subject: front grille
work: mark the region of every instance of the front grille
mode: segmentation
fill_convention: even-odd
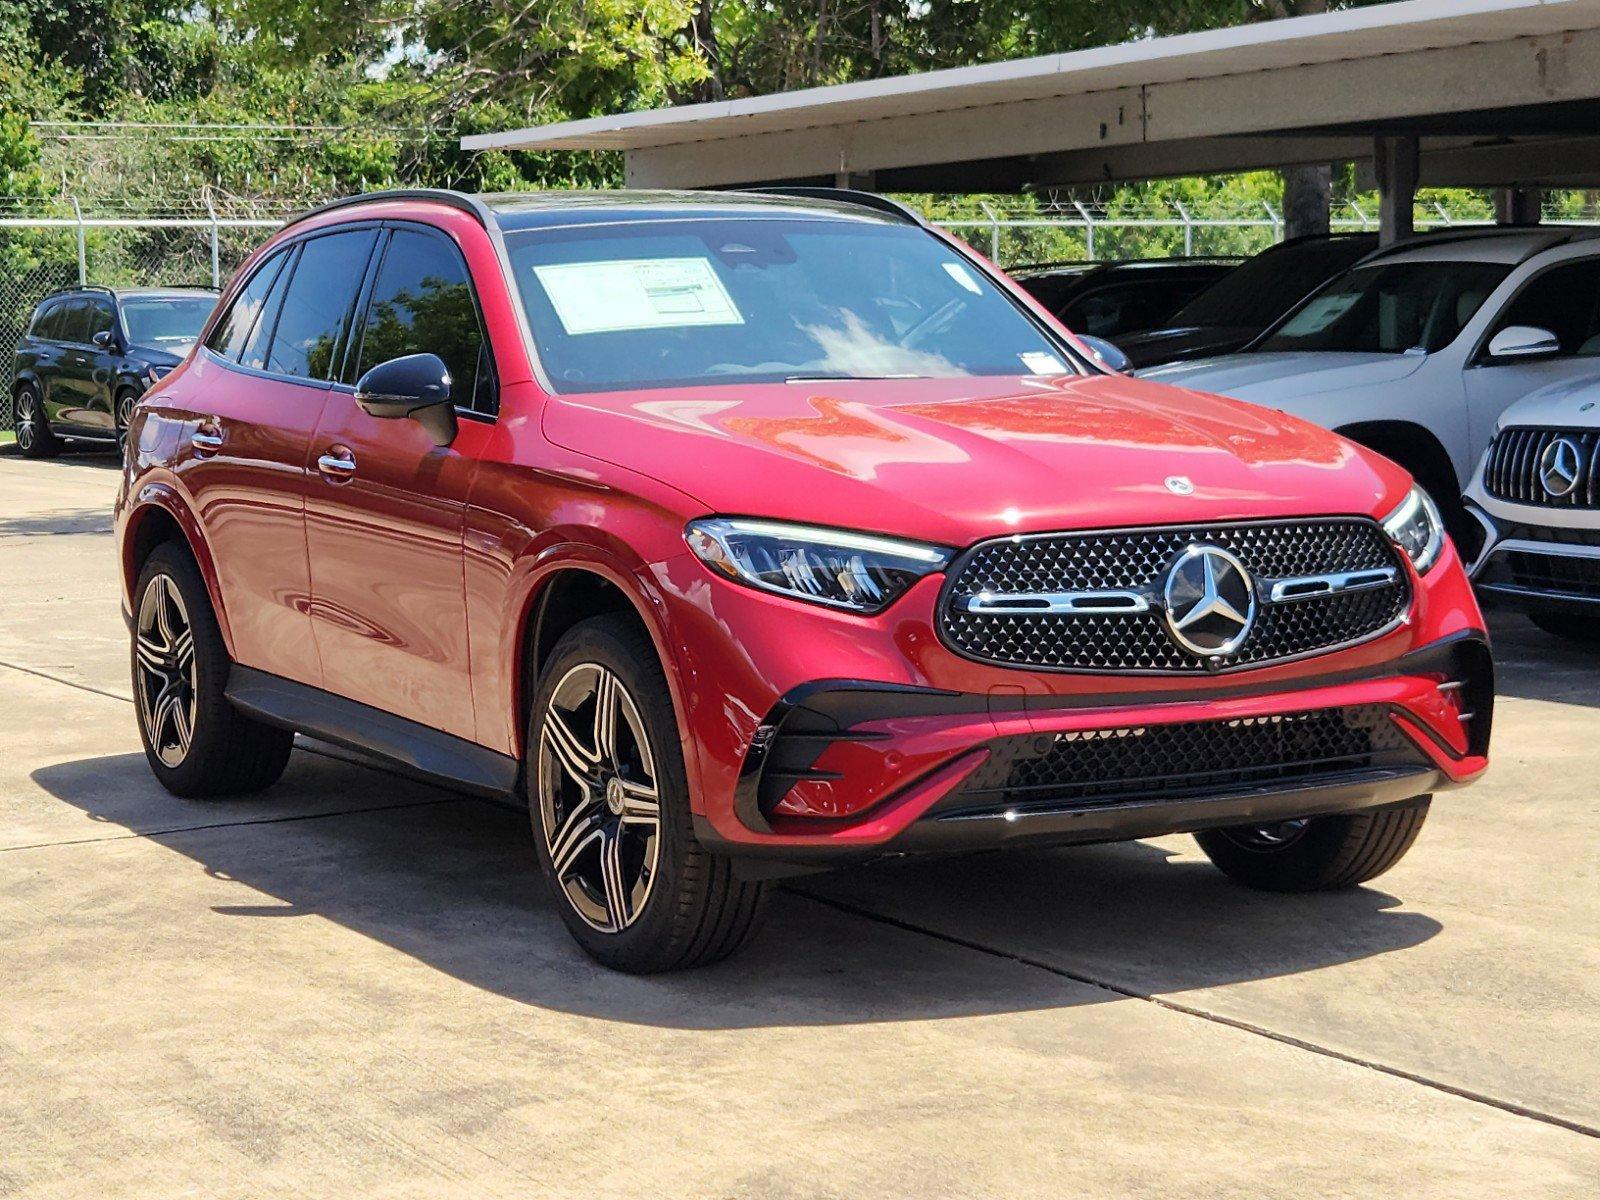
[[[1600,507],[1600,464],[1596,461],[1600,450],[1600,431],[1551,428],[1509,428],[1501,431],[1492,445],[1485,465],[1484,484],[1486,491],[1497,498],[1524,504],[1580,509]],[[1577,464],[1572,489],[1562,495],[1555,495],[1547,488],[1544,478],[1545,454],[1561,438],[1568,439],[1577,453],[1569,460]]]
[[[941,606],[941,631],[952,648],[969,657],[1004,665],[1055,670],[1182,673],[1206,672],[1208,661],[1181,647],[1169,633],[1160,600],[1167,571],[1186,549],[1195,544],[1216,545],[1236,556],[1254,579],[1260,608],[1248,638],[1224,662],[1227,667],[1267,664],[1365,640],[1388,628],[1404,613],[1411,598],[1408,577],[1396,551],[1376,523],[1355,517],[1318,520],[1026,536],[981,543],[954,564]],[[982,594],[1115,591],[1141,592],[1150,604],[1145,611],[1112,613],[971,613],[963,608],[966,599]],[[1383,586],[1271,603],[1266,581],[1394,567],[1394,580]]]
[[[1519,588],[1546,593],[1559,593],[1600,600],[1600,558],[1516,550],[1509,550],[1497,557],[1495,578],[1489,582],[1507,582]]]
[[[1280,786],[1304,786],[1353,773],[1425,767],[1429,761],[1396,725],[1385,705],[1368,705],[1228,720],[1188,722],[1003,739],[990,743],[991,757],[971,775],[949,807],[956,809],[1089,807],[1146,800],[1177,799]]]

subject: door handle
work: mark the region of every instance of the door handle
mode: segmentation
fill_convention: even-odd
[[[357,466],[353,453],[345,448],[339,446],[320,456],[317,461],[319,471],[331,482],[344,482],[354,476]]]
[[[222,448],[224,440],[220,432],[213,427],[205,426],[191,435],[191,445],[198,452],[202,454],[214,453]]]

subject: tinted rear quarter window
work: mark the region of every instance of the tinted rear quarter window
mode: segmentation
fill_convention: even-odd
[[[239,361],[264,309],[269,290],[287,261],[288,252],[280,250],[263,261],[236,294],[226,314],[216,325],[206,343],[208,349],[223,357]]]
[[[357,375],[384,361],[413,354],[432,353],[443,359],[450,371],[455,404],[486,413],[494,410],[493,385],[488,371],[479,371],[484,354],[484,341],[467,267],[458,249],[441,235],[401,229],[393,233],[374,285],[362,339]]]
[[[64,307],[63,302],[55,301],[41,306],[30,332],[33,337],[41,339],[52,340],[59,337]]]
[[[267,358],[268,371],[317,380],[337,379],[347,327],[377,234],[374,229],[358,229],[321,235],[305,241],[287,287]]]

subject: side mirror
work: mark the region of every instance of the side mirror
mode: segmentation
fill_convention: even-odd
[[[110,330],[102,330],[92,335],[92,342],[98,349],[114,351],[118,349],[118,340],[114,332]]]
[[[1512,325],[1503,329],[1492,338],[1487,347],[1487,358],[1499,361],[1546,356],[1558,353],[1561,348],[1559,338],[1549,330],[1530,326]]]
[[[1092,356],[1100,365],[1113,372],[1126,373],[1132,369],[1132,363],[1126,354],[1110,341],[1090,335],[1078,334],[1077,338],[1090,352]]]
[[[401,357],[378,364],[362,375],[356,386],[355,401],[369,415],[382,419],[408,418],[417,421],[432,438],[437,447],[452,444],[458,431],[457,419],[451,399],[452,382],[446,365],[437,355],[425,353]]]

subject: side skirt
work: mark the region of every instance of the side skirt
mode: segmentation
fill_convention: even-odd
[[[233,664],[224,695],[235,708],[256,719],[398,764],[443,784],[499,800],[516,799],[520,764],[516,759],[430,727],[283,677]]]

